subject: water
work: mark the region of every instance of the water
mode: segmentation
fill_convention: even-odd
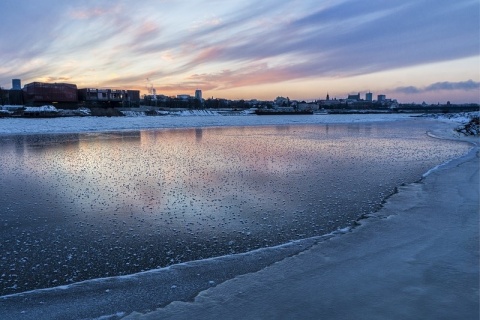
[[[427,125],[421,121],[388,123],[210,128],[159,130],[86,134],[26,135],[0,137],[0,295],[71,283],[94,278],[128,274],[183,262],[251,250],[327,233],[349,225],[363,214],[376,210],[396,186],[418,180],[430,168],[467,152],[469,145],[429,138],[425,133]]]

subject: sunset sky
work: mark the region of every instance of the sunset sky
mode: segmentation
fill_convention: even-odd
[[[194,94],[195,89],[202,89],[204,98],[253,99],[274,100],[278,95],[303,100],[324,99],[327,93],[333,98],[345,98],[348,94],[360,92],[363,99],[365,93],[384,94],[401,102],[453,103],[480,102],[480,2],[476,0],[261,0],[199,0],[195,1],[179,0],[90,0],[71,1],[57,0],[0,0],[0,86],[9,90],[12,78],[20,78],[23,85],[32,81],[76,83],[78,87],[138,89],[145,93],[152,85],[160,95]]]

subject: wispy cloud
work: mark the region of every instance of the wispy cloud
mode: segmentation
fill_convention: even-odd
[[[480,82],[477,82],[470,79],[470,80],[462,82],[438,82],[430,85],[425,88],[425,91],[452,90],[466,90],[464,91],[476,90],[480,89]]]
[[[283,21],[280,15],[275,16],[283,23],[273,24],[265,30],[258,30],[249,27],[249,17],[242,25],[244,29],[236,29],[239,19],[232,19],[230,25],[235,32],[230,37],[235,41],[224,40],[210,44],[216,46],[223,45],[222,50],[212,58],[211,62],[243,61],[249,63],[267,59],[271,61],[287,56],[296,56],[289,63],[291,74],[300,77],[328,77],[334,74],[345,77],[415,65],[472,56],[478,54],[478,41],[474,40],[478,32],[478,23],[475,16],[468,9],[474,9],[476,5],[470,1],[451,2],[443,1],[434,5],[431,1],[376,1],[366,6],[362,3],[354,1],[344,1],[297,18],[288,22]],[[209,42],[206,36],[214,37],[223,24],[209,29],[207,34],[196,34],[202,39],[207,39],[202,46],[207,46]],[[195,57],[188,65],[196,65]]]
[[[393,90],[393,92],[403,93],[410,94],[417,94],[426,92],[443,91],[447,91],[460,90],[465,91],[480,90],[480,82],[474,81],[470,79],[469,81],[451,82],[446,81],[444,82],[437,82],[429,85],[425,87],[419,88],[415,86],[411,86],[399,87]]]
[[[292,78],[292,75],[287,68],[271,68],[265,63],[260,63],[256,64],[253,64],[247,67],[235,70],[226,69],[217,73],[207,74],[196,74],[189,77],[189,80],[199,83],[212,83],[216,89],[226,89],[238,87],[258,85],[260,84],[281,82]]]
[[[118,11],[118,7],[90,7],[86,8],[76,8],[70,11],[68,15],[73,19],[84,20],[89,20],[93,18],[97,18],[103,16],[108,15],[117,11]]]

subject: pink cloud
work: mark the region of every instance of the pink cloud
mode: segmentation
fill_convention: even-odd
[[[191,81],[203,83],[209,83],[214,87],[218,89],[227,89],[231,88],[265,84],[272,83],[276,83],[291,80],[296,78],[296,74],[283,67],[279,68],[270,68],[267,63],[261,63],[259,64],[252,65],[236,70],[223,70],[219,73],[205,74],[196,74],[189,77]]]
[[[210,47],[203,50],[198,54],[196,56],[192,61],[188,63],[188,66],[196,66],[203,63],[210,62],[214,62],[217,58],[221,56],[223,49],[224,48],[216,46],[214,47]]]
[[[138,28],[135,33],[135,41],[146,41],[155,39],[158,35],[160,31],[160,30],[159,26],[155,23],[151,21],[146,21],[139,27]]]
[[[101,16],[107,13],[108,13],[108,11],[101,8],[90,8],[92,9],[77,10],[73,12],[70,13],[70,16],[75,19],[80,20],[85,20]]]

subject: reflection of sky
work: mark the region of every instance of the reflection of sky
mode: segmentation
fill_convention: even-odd
[[[466,152],[468,145],[428,138],[417,120],[414,125],[401,122],[384,124],[322,125],[300,125],[257,127],[206,128],[200,129],[153,130],[136,132],[63,135],[11,136],[0,139],[0,269],[10,270],[1,275],[0,292],[7,293],[74,282],[92,278],[131,273],[179,262],[244,251],[326,233],[349,225],[363,213],[370,212],[398,185],[417,180],[427,169]]]
[[[274,99],[278,94],[296,99],[324,98],[328,91],[331,97],[345,98],[348,93],[369,91],[398,98],[403,102],[446,102],[478,102],[479,76],[479,2],[470,0],[451,1],[447,0],[370,1],[366,4],[355,0],[312,1],[223,1],[201,0],[194,3],[182,1],[107,1],[3,0],[0,30],[0,86],[10,88],[11,78],[20,78],[26,83],[34,81],[71,82],[83,87],[110,87],[140,89],[145,93],[147,86],[153,85],[159,93],[168,95],[185,93],[192,94],[197,87],[203,89],[205,97]]]
[[[280,202],[288,214],[298,205],[310,207],[303,202],[311,203],[345,189],[345,181],[349,180],[349,192],[362,192],[363,187],[376,189],[384,183],[396,185],[413,176],[417,177],[429,168],[460,152],[464,147],[451,147],[449,143],[424,139],[422,130],[418,131],[419,138],[403,138],[402,134],[381,125],[369,124],[348,125],[221,128],[201,129],[201,140],[198,129],[187,129],[144,131],[138,133],[81,135],[78,140],[55,144],[56,139],[39,138],[23,140],[23,153],[10,153],[6,146],[3,153],[3,168],[8,171],[21,170],[23,174],[55,190],[61,196],[73,202],[79,210],[92,219],[102,219],[113,214],[136,214],[161,224],[163,220],[157,220],[165,214],[179,214],[186,219],[202,220],[201,214],[210,213],[224,218],[237,213],[247,215],[260,205],[265,212],[276,211]],[[398,173],[389,176],[391,169]]]

